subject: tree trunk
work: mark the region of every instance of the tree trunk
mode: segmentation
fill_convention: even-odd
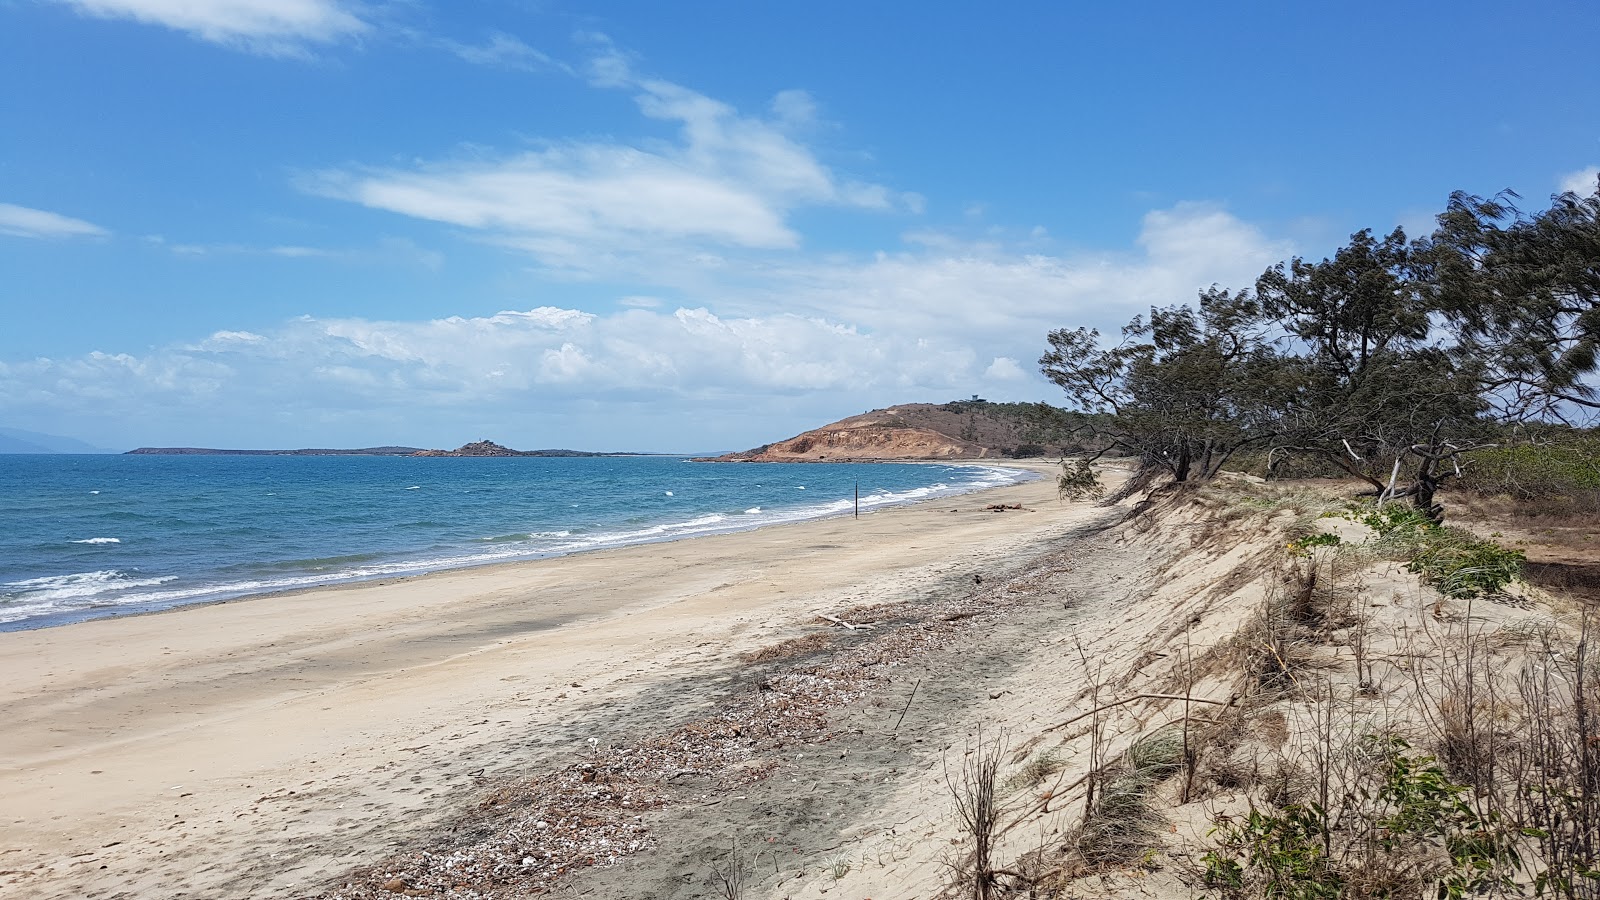
[[[1175,481],[1180,483],[1188,481],[1191,465],[1191,453],[1188,445],[1186,442],[1182,447],[1177,463],[1174,469],[1175,477]]]
[[[1440,525],[1443,521],[1443,506],[1435,501],[1435,497],[1440,481],[1436,476],[1434,470],[1435,460],[1424,457],[1417,471],[1412,497],[1413,506],[1432,523]]]

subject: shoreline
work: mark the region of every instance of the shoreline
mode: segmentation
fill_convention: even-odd
[[[213,588],[197,588],[196,599],[155,600],[130,603],[125,607],[88,607],[0,622],[0,634],[73,626],[95,621],[156,615],[188,608],[276,598],[303,592],[367,584],[383,584],[444,573],[469,571],[504,565],[518,565],[591,553],[752,531],[851,515],[846,509],[742,524],[709,526],[680,533],[621,539],[615,543],[564,550],[536,550],[522,555],[510,554],[502,558],[453,564],[418,560],[413,571],[328,576],[328,580],[307,584],[258,589],[234,590],[223,584]],[[896,500],[874,505],[865,512],[906,507],[1000,489],[1045,477],[1055,466],[1041,462],[1006,459],[997,461],[969,460],[954,462],[939,460],[856,460],[860,463],[920,464],[970,468],[1004,468],[1030,473],[1009,484],[960,489],[928,497]],[[675,528],[685,523],[661,523],[649,527]],[[408,566],[413,564],[396,562],[395,566]]]
[[[817,629],[816,614],[918,593],[1015,558],[1083,518],[1082,508],[1057,504],[1052,483],[1044,478],[964,495],[958,503],[925,502],[880,509],[872,517],[815,519],[755,530],[276,594],[272,603],[221,602],[0,635],[0,712],[10,724],[0,742],[0,786],[11,813],[0,826],[0,880],[46,898],[113,894],[234,896],[302,890],[425,831],[472,799],[475,783],[571,749],[642,696],[675,684],[711,691],[742,652]],[[672,707],[648,711],[650,720],[694,711],[702,701],[674,690]],[[1034,508],[1024,512],[991,513],[982,506],[997,501]]]

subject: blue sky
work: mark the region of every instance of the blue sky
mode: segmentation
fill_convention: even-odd
[[[1535,208],[1564,186],[1592,189],[1600,153],[1600,69],[1592,59],[1600,6],[1584,2],[1102,4],[455,2],[432,0],[0,0],[0,425],[73,436],[104,446],[453,445],[485,436],[522,447],[684,450],[754,446],[867,408],[980,394],[991,399],[1055,399],[1034,367],[1049,328],[1087,324],[1111,331],[1151,305],[1185,302],[1206,285],[1247,286],[1263,268],[1292,254],[1320,258],[1360,227],[1424,229],[1452,191],[1518,190]]]

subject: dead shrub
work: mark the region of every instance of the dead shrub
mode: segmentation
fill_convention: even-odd
[[[1004,750],[1004,736],[985,742],[981,726],[965,752],[959,772],[951,773],[946,759],[945,780],[953,799],[961,828],[972,841],[971,854],[953,865],[959,882],[970,888],[972,900],[988,900],[999,895],[999,873],[993,863],[994,841],[1003,813],[997,786],[998,773]]]

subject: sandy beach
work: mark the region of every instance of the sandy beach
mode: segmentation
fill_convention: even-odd
[[[482,784],[569,753],[618,729],[669,725],[710,706],[742,653],[829,626],[817,616],[865,604],[901,601],[1022,564],[1095,514],[1090,506],[1059,503],[1049,479],[878,512],[667,543],[273,596],[0,636],[0,894],[21,897],[244,897],[315,893],[331,877],[426,834],[477,799]],[[988,504],[1021,504],[1023,510],[985,511]]]

